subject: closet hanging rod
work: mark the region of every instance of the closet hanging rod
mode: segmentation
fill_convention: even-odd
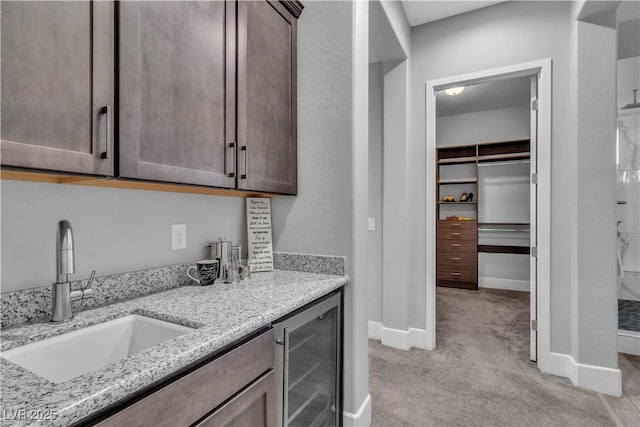
[[[482,167],[483,166],[495,166],[500,165],[498,166],[516,164],[530,163],[530,159],[514,160],[510,160],[498,161],[500,160],[493,161],[489,161],[483,162],[481,158],[478,163],[478,166]]]
[[[478,231],[482,231],[501,232],[530,232],[530,228],[490,228],[478,227]]]

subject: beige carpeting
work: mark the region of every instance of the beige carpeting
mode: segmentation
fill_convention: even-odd
[[[437,288],[437,348],[433,351],[417,350],[403,351],[383,346],[377,341],[370,340],[370,391],[372,399],[372,427],[411,426],[605,426],[616,425],[598,394],[574,387],[569,381],[558,377],[541,374],[534,363],[529,361],[529,308],[528,293],[509,291],[487,290],[472,291],[444,288]]]

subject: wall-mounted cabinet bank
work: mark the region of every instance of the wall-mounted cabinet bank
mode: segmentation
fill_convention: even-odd
[[[303,6],[297,2],[252,1],[248,2],[24,2],[2,2],[2,165],[28,169],[274,193],[295,194],[297,190],[296,115],[296,25]]]

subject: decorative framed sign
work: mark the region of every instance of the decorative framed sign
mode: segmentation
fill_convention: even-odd
[[[270,198],[246,198],[247,218],[248,250],[248,262],[251,272],[273,271],[273,254]]]

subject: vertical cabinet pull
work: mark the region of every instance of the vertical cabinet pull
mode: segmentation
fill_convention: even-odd
[[[109,140],[110,142],[111,122],[111,106],[107,105],[101,108],[99,112],[100,115],[106,115],[106,121],[105,142],[104,151],[101,151],[100,156],[101,159],[111,159],[111,154],[109,149],[110,147]]]
[[[246,179],[247,177],[248,172],[247,153],[247,147],[248,146],[244,145],[240,147],[241,153],[243,156],[243,172],[245,172],[240,175],[240,179]]]
[[[230,142],[227,147],[227,160],[225,163],[225,172],[226,176],[231,178],[235,177],[235,171],[236,155],[235,146],[236,146],[235,142]],[[228,161],[233,157],[233,163]]]

